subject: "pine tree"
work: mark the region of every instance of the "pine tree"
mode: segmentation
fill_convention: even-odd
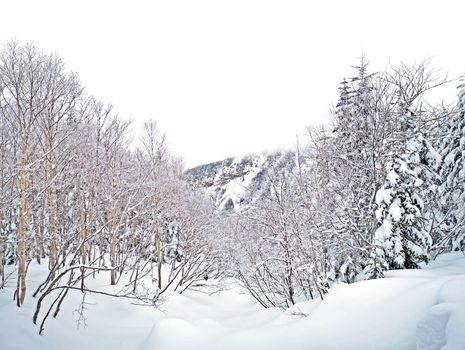
[[[418,131],[410,140],[398,142],[393,148],[391,159],[387,165],[387,174],[385,183],[378,191],[376,197],[378,208],[376,215],[380,225],[375,234],[375,245],[382,246],[384,253],[384,258],[388,267],[392,269],[411,268],[417,268],[419,263],[428,261],[432,240],[424,225],[425,215],[425,208],[423,198],[423,194],[427,185],[421,177],[426,172],[421,169],[425,166],[425,156],[430,153],[424,151],[428,143]]]
[[[442,232],[444,232],[443,237],[443,241],[440,245],[447,247],[446,249],[461,250],[465,250],[465,186],[464,188],[465,177],[465,84],[459,86],[460,90],[458,97],[458,102],[457,111],[450,120],[447,131],[448,135],[444,140],[442,145],[441,154],[444,160],[441,167],[441,171],[442,183],[439,189],[443,218]]]
[[[335,218],[334,223],[337,227],[339,244],[335,253],[337,262],[335,267],[341,274],[340,279],[350,282],[354,281],[355,277],[362,269],[363,262],[367,257],[367,242],[371,240],[375,225],[372,214],[374,209],[374,202],[377,180],[377,157],[373,146],[375,142],[374,121],[376,117],[375,104],[376,94],[374,81],[375,74],[368,74],[368,63],[363,56],[358,66],[354,67],[357,71],[357,75],[348,81],[344,78],[340,87],[340,97],[333,116],[334,129],[333,134],[332,158],[331,162],[333,171],[332,176],[331,187],[327,189],[332,192],[331,197],[337,202],[336,209],[333,214]],[[350,247],[357,249],[346,249]]]

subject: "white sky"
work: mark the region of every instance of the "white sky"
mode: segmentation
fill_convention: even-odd
[[[293,146],[296,134],[303,134],[305,126],[325,123],[329,106],[337,100],[339,83],[343,77],[353,75],[352,66],[363,51],[371,61],[373,70],[384,68],[388,62],[420,60],[427,56],[432,57],[434,65],[455,76],[465,72],[464,5],[459,1],[354,1],[231,0],[103,1],[36,1],[0,0],[0,42],[14,37],[23,42],[34,41],[39,48],[58,53],[70,69],[77,71],[89,92],[115,105],[121,116],[134,118],[137,124],[148,118],[155,118],[167,133],[172,152],[185,158],[188,167],[245,153]],[[454,85],[447,93],[455,94]]]

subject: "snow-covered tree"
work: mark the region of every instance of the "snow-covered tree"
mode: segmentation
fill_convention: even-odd
[[[351,282],[363,276],[380,276],[389,265],[385,260],[383,245],[375,236],[378,226],[374,213],[377,207],[376,194],[379,188],[394,187],[385,177],[394,169],[409,169],[396,184],[396,191],[410,193],[413,197],[423,199],[417,204],[421,211],[419,222],[422,233],[427,232],[430,237],[435,226],[434,203],[436,196],[437,169],[440,158],[429,140],[433,126],[431,112],[424,109],[422,101],[425,92],[445,82],[437,77],[425,61],[412,66],[401,65],[388,71],[375,74],[368,74],[366,60],[362,59],[357,69],[357,75],[350,79],[344,79],[340,88],[340,97],[333,114],[333,133],[312,133],[312,150],[315,161],[316,176],[313,183],[315,193],[320,193],[315,212],[318,217],[323,218],[318,225],[319,232],[328,232],[325,242],[332,260],[332,279]],[[417,176],[428,184],[416,189],[412,186],[412,172],[417,172]],[[424,135],[414,134],[413,129],[422,131]],[[418,150],[406,151],[407,145]],[[419,158],[417,165],[414,152]],[[410,165],[401,168],[401,163]]]
[[[436,248],[441,251],[449,249],[456,250],[465,250],[465,244],[465,154],[465,85],[460,85],[459,89],[457,109],[449,120],[444,131],[444,138],[442,144],[441,154],[443,158],[441,169],[442,182],[439,189],[439,199],[441,206],[441,210],[438,215],[442,215],[442,224],[440,227],[443,234],[441,239]]]
[[[387,174],[385,183],[378,191],[376,197],[378,208],[376,215],[380,225],[375,234],[375,246],[381,246],[384,252],[384,258],[389,268],[393,269],[408,268],[416,268],[420,262],[427,262],[429,258],[429,249],[433,241],[421,222],[424,218],[424,203],[422,197],[422,187],[424,182],[420,177],[421,158],[423,143],[423,138],[420,133],[415,139],[409,140],[405,143],[401,143],[401,147],[393,151],[392,160],[387,163]],[[378,261],[372,263],[382,263],[382,256],[378,255]],[[402,149],[405,144],[405,150]]]

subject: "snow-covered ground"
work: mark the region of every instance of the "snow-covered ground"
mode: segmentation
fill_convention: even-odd
[[[0,350],[17,349],[155,349],[159,350],[180,349],[242,349],[350,349],[365,350],[380,349],[465,350],[465,256],[460,253],[450,253],[442,256],[422,270],[405,270],[389,272],[385,279],[360,282],[349,285],[341,284],[335,286],[323,302],[313,301],[297,304],[292,310],[264,309],[236,285],[231,285],[229,290],[211,295],[193,291],[182,294],[171,294],[159,311],[153,307],[132,305],[130,301],[97,295],[87,295],[87,327],[77,327],[77,313],[73,312],[78,307],[81,296],[79,291],[70,292],[57,319],[50,318],[43,336],[38,335],[38,329],[31,320],[36,300],[28,295],[24,306],[18,309],[12,299],[14,281],[10,282],[5,290],[0,291]],[[43,271],[43,267],[31,264],[29,271],[29,284],[34,285]],[[96,283],[107,283],[105,279]],[[309,315],[303,318],[302,313]]]

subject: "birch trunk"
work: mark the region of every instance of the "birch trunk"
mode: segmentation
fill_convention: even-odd
[[[55,169],[53,153],[53,141],[50,135],[48,139],[49,153],[47,156],[47,181],[49,185],[48,189],[49,211],[49,219],[50,223],[49,227],[50,233],[50,265],[52,269],[51,274],[51,278],[55,277],[56,264],[57,260],[57,237],[58,223],[57,214],[58,210],[57,205],[57,198],[55,182]]]
[[[162,265],[161,256],[161,239],[160,234],[161,236],[160,228],[160,224],[158,219],[157,218],[156,225],[156,240],[157,260],[157,266],[158,288],[161,289],[162,287],[162,282],[161,269]]]
[[[26,196],[27,186],[27,141],[23,138],[21,148],[21,168],[20,191],[20,204],[18,238],[18,252],[19,262],[18,281],[19,279],[17,305],[23,305],[26,293],[26,235],[27,225],[26,221],[27,213],[27,200]]]

